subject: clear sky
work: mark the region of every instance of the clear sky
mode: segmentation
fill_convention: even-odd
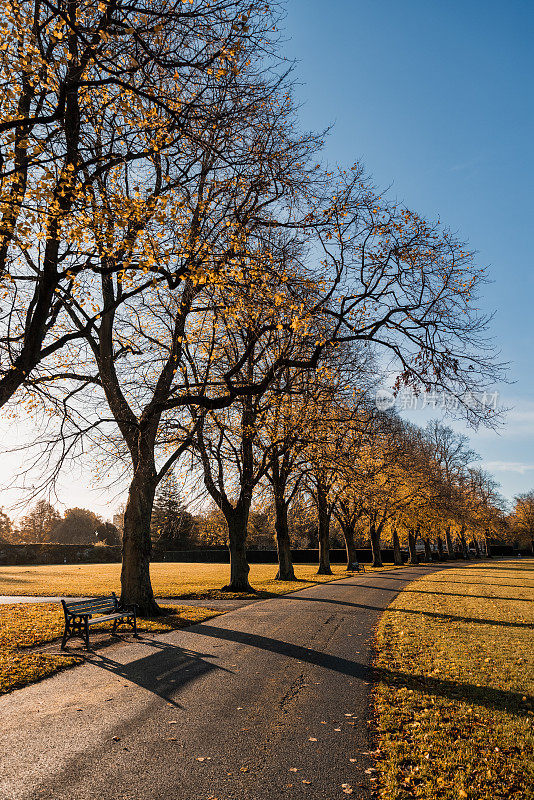
[[[285,53],[298,61],[294,75],[304,128],[319,130],[334,124],[326,145],[327,159],[347,165],[361,159],[381,189],[391,185],[390,194],[426,216],[438,217],[478,249],[480,262],[488,265],[493,283],[485,288],[484,309],[496,311],[492,330],[504,360],[509,361],[511,385],[499,387],[504,405],[512,407],[503,432],[469,432],[473,447],[482,455],[482,464],[494,473],[507,497],[534,487],[534,434],[533,317],[534,261],[531,243],[534,206],[533,184],[534,100],[534,3],[530,0],[408,0],[402,3],[392,0],[288,0]],[[70,474],[64,481],[59,496],[66,506],[84,505],[110,518],[119,500],[91,491],[81,475]],[[18,468],[18,458],[4,456],[0,463],[0,480],[7,480]],[[15,495],[3,491],[0,504],[8,505]],[[412,420],[424,424],[428,414],[412,414]],[[9,429],[0,422],[0,436]]]
[[[530,0],[408,0],[402,3],[391,0],[288,0],[286,53],[298,59],[296,95],[302,104],[301,118],[307,128],[322,129],[333,123],[326,150],[329,160],[349,164],[360,159],[381,189],[391,186],[390,194],[426,216],[439,217],[478,250],[480,263],[488,265],[492,283],[484,288],[484,310],[495,311],[492,333],[505,361],[510,361],[510,384],[499,387],[503,404],[512,408],[502,433],[467,431],[486,468],[494,473],[507,497],[534,487],[534,252],[532,239],[534,211],[534,3]],[[424,424],[428,414],[411,414],[412,420]]]

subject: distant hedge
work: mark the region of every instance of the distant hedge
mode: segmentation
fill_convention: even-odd
[[[0,546],[0,564],[11,566],[15,565],[93,563],[109,563],[121,561],[121,547],[119,546],[40,543],[42,544],[18,544],[14,545],[3,542]]]
[[[121,561],[121,546],[97,545],[55,544],[50,543],[36,544],[13,544],[3,543],[0,546],[0,565],[12,566],[19,565],[93,563],[112,563]],[[208,548],[200,548],[185,550],[162,550],[155,547],[152,556],[153,562],[165,562],[188,563],[195,562],[218,563],[229,563],[228,548],[221,546]],[[277,563],[277,554],[275,549],[265,550],[251,549],[247,551],[248,563]],[[291,551],[294,563],[318,563],[318,549],[300,549]],[[492,544],[490,550],[492,556],[502,556],[529,555],[528,551],[519,551],[510,545]],[[333,564],[342,564],[346,562],[346,551],[341,548],[330,549],[330,559]],[[357,549],[358,560],[364,564],[372,563],[372,554],[370,549]],[[393,564],[393,549],[385,548],[381,551],[384,564]],[[407,554],[403,553],[403,559],[407,561]]]
[[[72,545],[45,543],[41,544],[0,544],[0,564],[7,565],[102,563],[121,562],[121,548],[117,546],[97,545]],[[184,562],[229,563],[229,549],[223,547],[199,548],[187,550],[162,550],[154,547],[152,560],[156,562]],[[250,549],[246,554],[250,563],[277,563],[277,554],[275,549],[267,550]],[[294,563],[318,563],[318,549],[313,549],[292,550]],[[330,551],[331,562],[335,564],[346,563],[346,553],[344,549],[336,548]],[[361,549],[356,552],[361,563],[370,563],[372,559],[371,550]],[[393,551],[385,548],[382,552],[382,559],[387,563],[393,563]]]

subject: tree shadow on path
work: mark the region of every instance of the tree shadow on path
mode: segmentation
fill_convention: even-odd
[[[352,587],[377,590],[396,594],[400,591],[404,593],[426,595],[438,595],[448,597],[475,598],[489,600],[497,600],[514,601],[530,603],[533,601],[529,598],[513,597],[505,597],[493,595],[480,595],[458,592],[435,591],[431,589],[427,590],[413,589],[408,586],[401,589],[361,583],[346,584],[346,588]],[[531,587],[514,586],[513,588],[523,588],[527,589]],[[503,586],[499,584],[499,589]],[[341,601],[331,601],[334,602],[343,602]],[[323,602],[331,602],[327,600]]]
[[[478,687],[472,684],[423,676],[419,676],[397,671],[376,668],[362,663],[280,640],[246,632],[216,627],[204,623],[186,630],[196,634],[234,642],[247,646],[260,649],[337,672],[347,676],[369,682],[385,681],[398,687],[404,687],[447,698],[487,707],[501,709],[518,716],[527,716],[529,709],[527,702],[534,702],[534,697],[527,697],[525,702],[521,693],[484,687]]]
[[[389,610],[410,614],[421,615],[434,618],[445,621],[458,622],[463,622],[486,625],[496,625],[506,627],[534,629],[534,625],[531,623],[467,617],[447,614],[441,614],[437,612],[415,610],[400,607]],[[277,598],[281,600],[285,600],[311,602],[317,602],[327,605],[331,604],[346,607],[347,611],[351,608],[383,612],[387,609],[382,606],[377,606],[366,604],[361,604],[347,601],[286,595]]]

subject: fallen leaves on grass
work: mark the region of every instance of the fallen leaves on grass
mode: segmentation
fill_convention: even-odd
[[[55,604],[7,604],[0,606],[0,693],[4,693],[41,679],[69,666],[79,663],[81,659],[71,656],[55,656],[39,653],[27,652],[28,648],[52,641],[63,633],[63,614]]]
[[[533,598],[534,561],[508,563],[489,563],[470,569],[452,569],[420,579],[398,595],[382,617],[378,631],[379,648],[375,664],[381,679],[375,697],[381,754],[378,763],[381,800],[407,800],[414,797],[424,800],[526,800],[534,782],[534,703],[534,652],[532,646],[532,607],[524,599]]]
[[[52,656],[30,653],[17,653],[5,649],[0,655],[0,695],[14,689],[23,687],[29,683],[37,681],[63,669],[81,662],[81,658]]]

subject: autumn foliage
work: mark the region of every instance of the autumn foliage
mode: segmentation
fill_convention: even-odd
[[[252,0],[201,2],[99,0],[41,4],[5,1],[2,6],[0,61],[1,110],[0,279],[0,401],[8,414],[24,402],[26,412],[50,421],[37,442],[42,491],[71,459],[89,458],[102,479],[118,470],[128,476],[129,490],[124,514],[122,596],[148,614],[158,613],[150,581],[151,521],[157,488],[169,474],[191,465],[225,518],[229,538],[232,590],[249,590],[246,539],[252,500],[273,493],[281,579],[292,578],[288,516],[296,497],[315,508],[322,572],[327,574],[330,521],[335,519],[346,537],[349,565],[353,565],[356,526],[367,524],[377,565],[382,536],[408,537],[414,559],[417,539],[455,527],[465,553],[467,535],[484,536],[498,513],[487,478],[467,467],[446,475],[430,437],[371,407],[384,356],[394,365],[393,388],[438,389],[453,395],[471,422],[488,422],[487,409],[465,398],[493,381],[499,370],[485,341],[486,319],[477,312],[477,293],[485,274],[468,247],[443,226],[380,194],[359,164],[328,170],[321,162],[322,136],[300,132],[287,67],[278,50],[278,9]]]

